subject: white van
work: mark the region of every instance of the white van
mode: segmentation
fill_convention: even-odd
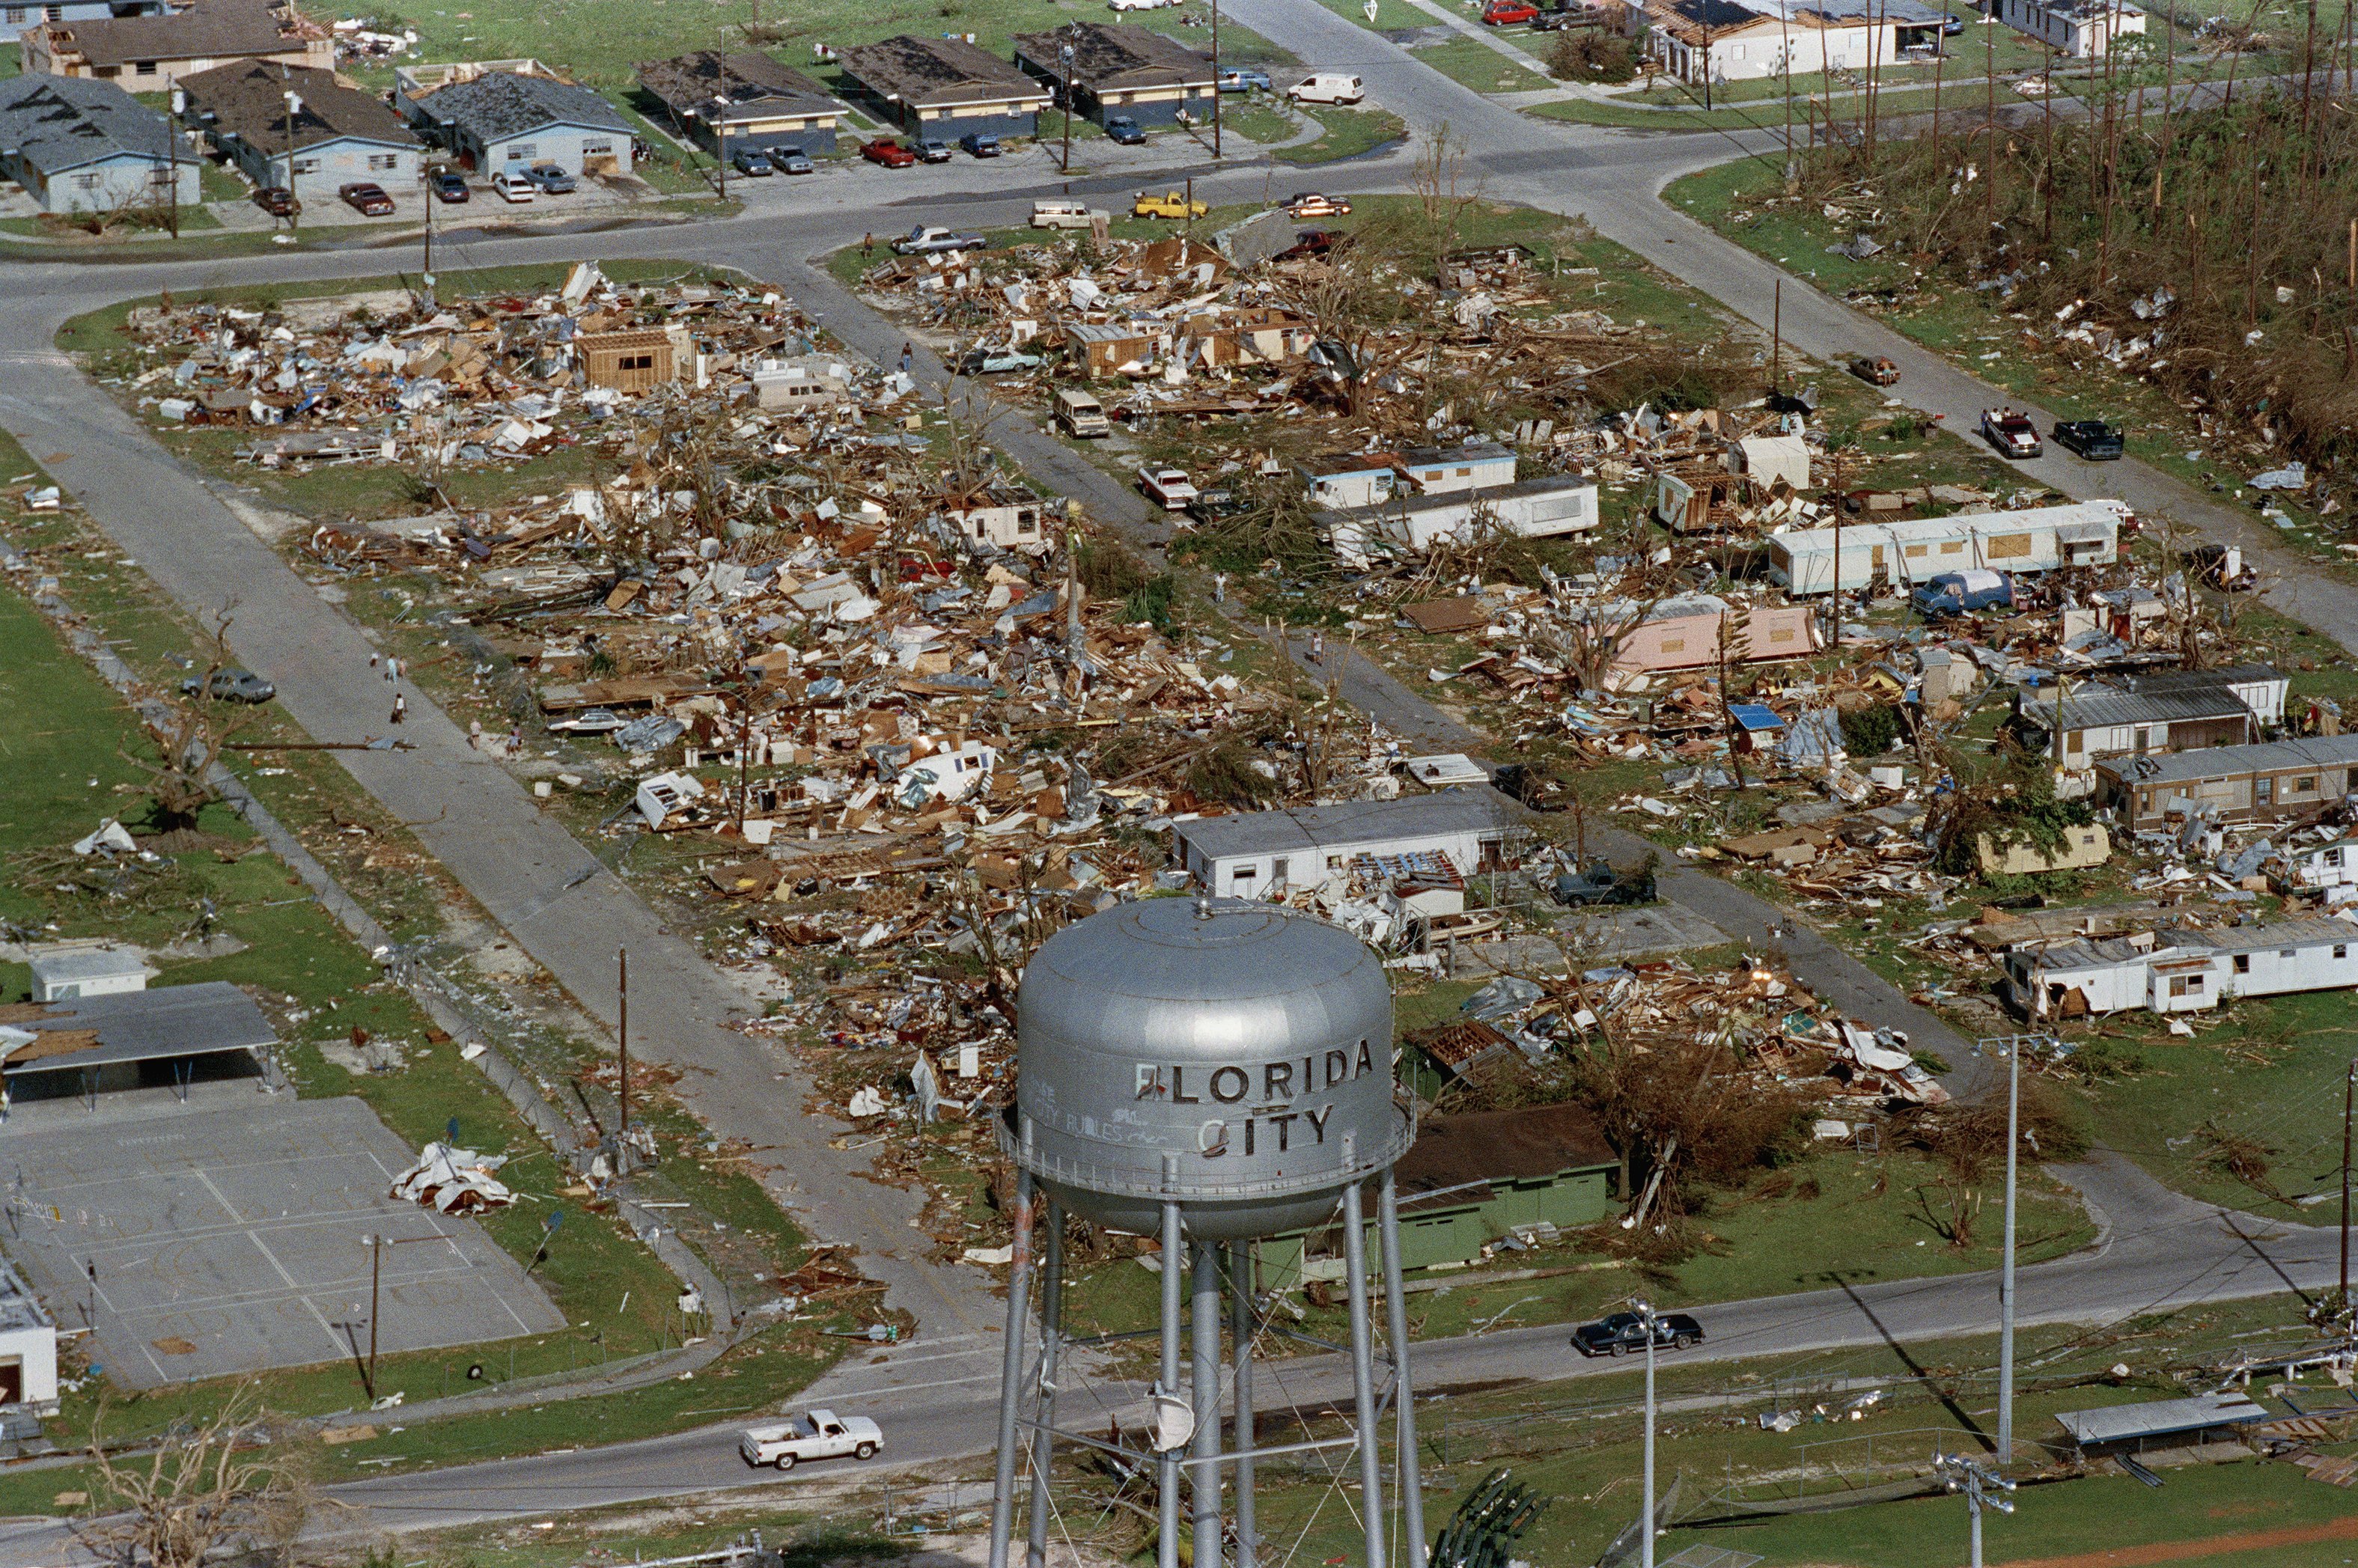
[[[1289,89],[1288,95],[1296,102],[1342,105],[1357,104],[1366,97],[1364,84],[1358,76],[1338,72],[1321,71],[1313,73]]]
[[[1055,423],[1075,438],[1108,438],[1112,432],[1112,427],[1102,404],[1087,392],[1076,389],[1062,389],[1055,394],[1054,408]]]
[[[1109,222],[1111,215],[1090,209],[1085,202],[1067,200],[1037,200],[1033,204],[1031,224],[1034,229],[1083,230],[1090,228],[1094,220],[1104,216]]]

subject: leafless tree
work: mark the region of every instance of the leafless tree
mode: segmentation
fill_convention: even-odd
[[[81,1544],[101,1561],[125,1568],[198,1568],[216,1550],[243,1544],[281,1552],[292,1545],[309,1513],[309,1494],[299,1449],[283,1433],[266,1450],[258,1444],[263,1412],[251,1384],[235,1390],[203,1424],[168,1436],[137,1456],[121,1457],[110,1453],[94,1425],[89,1454],[96,1468],[94,1518],[78,1530]]]
[[[214,680],[231,666],[226,633],[234,621],[235,601],[216,611],[212,625],[199,634],[207,657],[195,678],[194,690],[181,701],[157,694],[161,715],[148,719],[147,726],[156,754],[154,758],[124,750],[118,754],[146,775],[144,783],[132,787],[148,799],[150,827],[158,833],[195,827],[202,809],[221,796],[210,775],[226,742],[251,721],[246,714],[224,719],[212,694]]]

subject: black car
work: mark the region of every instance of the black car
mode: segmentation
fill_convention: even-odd
[[[1251,510],[1254,503],[1250,499],[1225,486],[1200,490],[1195,498],[1188,502],[1184,509],[1184,514],[1198,524],[1208,525]]]
[[[972,157],[978,158],[994,158],[1001,156],[1001,149],[998,136],[988,133],[969,132],[960,137],[958,145]]]
[[[430,173],[431,189],[436,198],[447,204],[459,204],[470,201],[470,191],[462,175],[450,168],[437,168]]]
[[[1132,117],[1125,115],[1109,116],[1104,123],[1105,135],[1119,146],[1142,145],[1146,139],[1143,130]]]
[[[1644,1352],[1647,1341],[1644,1319],[1637,1313],[1626,1312],[1611,1314],[1599,1321],[1580,1325],[1572,1336],[1572,1343],[1585,1357],[1613,1356]],[[1680,1348],[1704,1341],[1705,1336],[1698,1322],[1687,1314],[1656,1314],[1653,1320],[1655,1347]]]
[[[1551,892],[1558,903],[1574,907],[1631,905],[1654,903],[1657,897],[1656,880],[1650,865],[1624,873],[1599,857],[1584,871],[1564,871],[1556,878]]]
[[[2056,423],[2050,433],[2056,443],[2091,461],[2120,460],[2125,454],[2125,435],[2122,429],[2099,420],[2077,420]]]
[[[203,691],[214,699],[256,704],[268,702],[275,697],[275,686],[269,680],[241,668],[228,667],[212,671],[209,682],[202,676],[189,676],[180,684],[183,693],[193,697]]]
[[[1544,9],[1528,24],[1532,31],[1553,31],[1595,25],[1600,21],[1599,14],[1585,7],[1563,6],[1552,9]]]

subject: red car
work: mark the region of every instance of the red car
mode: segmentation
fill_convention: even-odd
[[[864,144],[860,149],[861,157],[868,161],[893,168],[912,167],[919,162],[918,155],[896,141],[889,138],[880,138]]]
[[[1486,25],[1497,27],[1527,24],[1535,20],[1540,14],[1538,7],[1522,0],[1491,0],[1483,12],[1481,21]]]
[[[339,197],[348,205],[368,216],[393,215],[396,210],[393,200],[381,187],[372,182],[353,182],[340,187]]]

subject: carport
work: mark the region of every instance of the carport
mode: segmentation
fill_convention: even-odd
[[[2158,1449],[2190,1449],[2211,1442],[2239,1442],[2248,1435],[2248,1427],[2271,1419],[2266,1410],[2241,1392],[2227,1392],[2058,1413],[2055,1419],[2084,1458],[2111,1458],[2131,1476],[2157,1487],[2161,1481],[2137,1461],[2136,1455]]]
[[[244,1065],[269,1072],[266,1052],[278,1043],[275,1031],[250,998],[232,984],[217,982],[0,1007],[0,1115],[16,1098],[50,1098],[78,1089],[86,1108],[95,1111],[103,1087],[135,1087],[157,1070],[168,1072],[175,1095],[184,1102],[200,1067],[233,1073]]]

